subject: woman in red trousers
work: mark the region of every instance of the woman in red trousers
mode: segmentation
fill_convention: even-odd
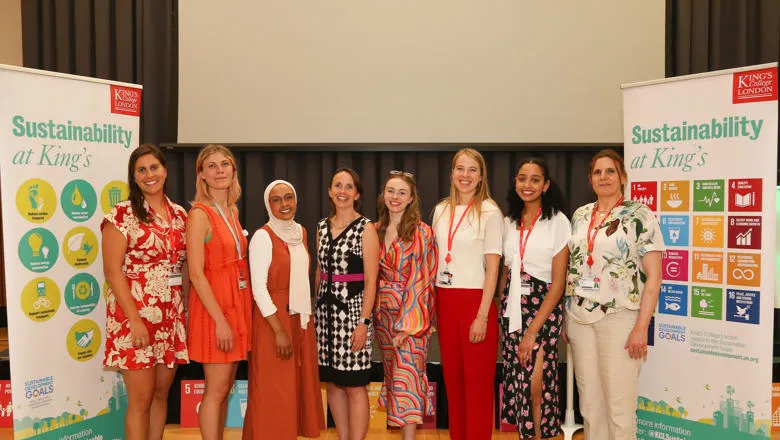
[[[434,212],[433,224],[439,255],[437,279],[439,336],[443,371],[449,411],[450,435],[453,440],[479,440],[491,438],[493,423],[494,386],[497,352],[498,325],[496,308],[493,302],[502,249],[502,213],[497,204],[491,199],[486,179],[485,159],[475,150],[466,148],[457,152],[453,160],[450,195],[437,205]]]

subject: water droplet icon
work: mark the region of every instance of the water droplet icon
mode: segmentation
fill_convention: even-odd
[[[82,208],[85,206],[82,206],[85,202],[82,195],[81,194],[77,185],[74,185],[74,189],[71,195],[71,202],[73,206],[81,206]]]

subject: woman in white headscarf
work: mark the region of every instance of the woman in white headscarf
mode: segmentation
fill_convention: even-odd
[[[292,184],[283,180],[275,180],[265,189],[264,200],[269,216],[268,223],[256,231],[249,245],[249,260],[253,294],[256,306],[253,310],[253,349],[249,358],[249,384],[248,403],[243,432],[243,439],[271,439],[278,440],[295,439],[299,436],[317,437],[325,426],[320,389],[309,277],[309,255],[306,243],[306,230],[293,220],[297,206],[297,196]]]

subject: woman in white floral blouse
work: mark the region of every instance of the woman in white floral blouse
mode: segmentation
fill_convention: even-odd
[[[658,222],[651,210],[641,203],[624,199],[623,192],[627,177],[622,157],[613,150],[602,150],[593,157],[589,167],[589,180],[599,200],[579,208],[572,217],[572,233],[566,293],[566,331],[574,357],[575,374],[580,397],[580,409],[583,416],[586,439],[634,439],[636,434],[637,383],[641,365],[647,354],[647,335],[649,324],[655,310],[661,283],[661,264],[664,245]]]
[[[186,212],[182,207],[170,201],[165,194],[165,184],[167,176],[167,162],[158,148],[152,145],[142,145],[131,153],[128,166],[129,199],[118,203],[104,219],[102,225],[102,245],[104,273],[109,286],[107,296],[106,345],[104,365],[121,370],[128,394],[128,403],[125,428],[127,439],[162,439],[167,414],[167,396],[178,364],[188,363],[182,292],[182,282],[187,280],[185,260],[185,232]]]

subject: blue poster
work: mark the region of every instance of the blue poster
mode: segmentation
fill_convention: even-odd
[[[682,285],[668,284],[664,283],[661,287],[658,305],[658,309],[659,313],[682,316],[687,316],[688,312],[688,285]]]
[[[752,291],[732,289],[728,289],[726,297],[726,317],[727,321],[755,324],[759,324],[760,308],[760,291]]]
[[[689,216],[669,215],[660,215],[660,224],[664,241],[667,246],[689,246]]]

